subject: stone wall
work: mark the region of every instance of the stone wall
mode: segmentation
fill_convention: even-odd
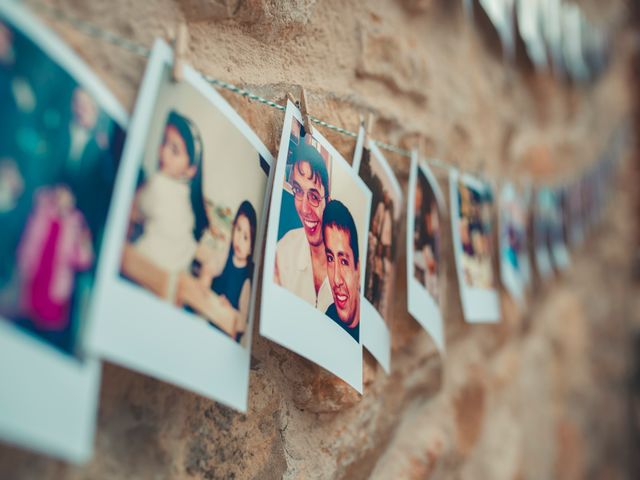
[[[633,302],[636,289],[630,282],[630,263],[636,243],[633,175],[625,165],[606,219],[586,244],[573,254],[572,266],[564,275],[536,287],[524,312],[503,293],[503,321],[495,326],[467,325],[462,319],[451,252],[447,250],[445,324],[448,353],[440,358],[431,339],[405,311],[405,270],[400,270],[392,327],[392,373],[388,375],[365,353],[365,394],[361,397],[336,378],[298,356],[256,335],[251,368],[249,410],[244,416],[191,393],[110,364],[104,366],[95,455],[87,465],[75,467],[4,445],[0,447],[1,478],[76,479],[278,478],[477,479],[623,478],[630,463],[629,398],[627,383],[631,348],[630,329],[638,314]],[[629,69],[634,43],[624,19],[624,2],[582,2],[594,22],[616,27],[613,62],[608,72],[595,85],[575,86],[535,72],[521,54],[513,66],[502,61],[497,37],[482,16],[470,23],[457,0],[322,0],[149,0],[145,2],[57,0],[52,2],[65,11],[147,45],[182,18],[191,32],[189,61],[204,73],[241,85],[270,99],[279,99],[305,85],[311,114],[355,131],[360,113],[374,112],[373,137],[409,148],[420,142],[423,152],[467,169],[481,168],[491,176],[557,181],[595,161],[616,126],[630,113],[632,102]],[[144,69],[144,59],[73,30],[68,25],[44,17],[104,79],[130,109]],[[283,113],[222,91],[274,153],[280,134]],[[389,153],[389,159],[406,192],[409,160]],[[347,159],[353,155],[354,140],[323,130]]]

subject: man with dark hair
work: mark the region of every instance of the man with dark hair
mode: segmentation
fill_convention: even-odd
[[[344,204],[336,200],[331,200],[324,211],[322,227],[324,236],[328,277],[334,301],[326,311],[326,315],[330,317],[357,341],[359,341],[360,297],[360,288],[359,251],[357,230],[352,215]]]
[[[322,217],[329,198],[329,185],[327,168],[324,159],[316,149],[301,139],[299,145],[290,152],[292,165],[289,180],[294,198],[294,205],[303,227],[289,230],[280,240],[277,245],[274,281],[299,297],[305,300],[323,312],[332,302],[331,290],[327,278],[327,264],[323,240]]]

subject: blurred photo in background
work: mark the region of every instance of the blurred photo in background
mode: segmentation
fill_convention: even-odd
[[[69,354],[75,353],[77,335],[88,306],[124,136],[123,128],[100,106],[99,101],[69,73],[20,30],[0,20],[0,157],[0,223],[2,227],[0,238],[0,314],[18,327]]]

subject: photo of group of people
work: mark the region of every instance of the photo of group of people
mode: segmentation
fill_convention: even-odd
[[[318,132],[306,130],[298,110],[289,102],[272,196],[271,211],[265,256],[265,281],[262,304],[261,333],[334,371],[330,366],[343,354],[357,362],[361,374],[361,348],[360,344],[361,306],[367,255],[367,233],[371,194],[349,165]],[[345,375],[350,383],[361,386],[361,375],[352,369],[351,373]],[[335,339],[330,353],[322,344],[321,336]],[[327,363],[315,356],[314,349],[321,350],[319,356],[330,357]],[[307,338],[301,343],[299,329],[307,331]],[[318,328],[318,337],[308,334]],[[303,342],[316,343],[307,347]],[[287,314],[277,314],[284,309]]]
[[[123,155],[127,171],[109,240],[113,261],[112,271],[105,272],[101,298],[89,336],[92,348],[117,362],[133,366],[167,381],[182,385],[242,410],[246,407],[250,350],[252,307],[255,295],[255,274],[259,260],[263,214],[271,160],[268,150],[238,114],[196,71],[187,66],[183,67],[184,80],[176,81],[173,76],[171,48],[162,41],[157,41],[149,63]],[[131,334],[133,327],[136,332],[151,331],[158,332],[150,342],[146,335]]]
[[[360,285],[361,265],[357,229],[352,214],[343,202],[331,196],[329,172],[333,172],[330,153],[311,136],[307,136],[301,123],[295,120],[292,128],[286,178],[280,216],[280,224],[274,275],[274,282],[308,302],[334,321],[357,342],[359,341],[360,317]]]
[[[14,324],[68,354],[76,354],[76,339],[81,321],[87,310],[124,135],[122,127],[82,84],[21,31],[9,23],[0,20],[0,197],[0,222],[3,226],[0,240],[0,314]]]
[[[157,157],[146,157],[154,162],[142,169],[131,212],[121,273],[124,277],[149,289],[162,298],[201,316],[212,325],[239,343],[246,331],[251,287],[254,265],[253,256],[256,242],[257,216],[256,209],[250,200],[236,195],[215,180],[224,169],[219,163],[230,163],[226,155],[205,156],[203,140],[198,126],[191,119],[171,108],[166,115],[153,115],[157,119],[166,118],[158,144],[150,147],[147,151],[158,151]],[[253,175],[245,173],[244,179],[259,185],[266,180],[266,173],[260,170],[260,155],[251,151],[244,157],[247,170],[253,169]],[[218,132],[234,128],[229,122],[226,126],[221,118],[217,126]],[[226,143],[239,162],[244,158]],[[174,94],[171,101],[181,100],[185,102]],[[209,115],[210,124],[215,120]]]
[[[401,217],[402,203],[402,190],[391,167],[377,145],[369,139],[363,124],[359,131],[353,162],[353,168],[372,193],[372,206],[369,219],[368,244],[364,285],[364,299],[362,307],[362,343],[373,355],[388,373],[390,369],[391,334],[389,326],[390,320],[390,310],[393,296],[395,276],[397,267],[396,257],[399,246],[398,241],[398,223]]]
[[[429,332],[440,351],[444,352],[445,347],[443,322],[441,309],[442,291],[441,283],[442,279],[442,232],[441,228],[443,211],[446,207],[443,196],[437,181],[425,160],[419,160],[416,151],[412,156],[409,184],[409,198],[407,210],[407,237],[406,241],[407,257],[407,303],[409,313]]]
[[[440,218],[439,206],[436,194],[424,172],[418,168],[414,201],[415,205],[414,216],[413,243],[414,276],[426,289],[436,303],[440,304],[439,283],[439,267],[441,255],[441,246]]]
[[[95,302],[97,272],[104,259],[104,232],[113,195],[113,186],[120,169],[120,159],[127,119],[126,112],[95,74],[53,33],[18,2],[0,2],[0,363],[6,368],[0,368],[0,438],[73,461],[84,461],[91,454],[96,408],[99,386],[99,362],[87,354],[83,333]]]
[[[492,221],[491,214],[494,200],[490,186],[484,181],[469,175],[461,174],[456,170],[451,170],[449,179],[452,231],[455,258],[464,316],[468,322],[493,322],[499,320],[500,312],[493,270],[494,245],[492,239]]]
[[[527,232],[528,214],[522,192],[518,192],[512,183],[505,183],[502,188],[500,196],[499,222],[500,266],[501,278],[505,287],[518,302],[522,302],[524,298],[524,289],[530,278]]]
[[[402,198],[397,180],[389,174],[388,165],[384,165],[377,154],[380,151],[370,148],[363,148],[358,173],[372,192],[372,205],[369,223],[367,264],[365,280],[365,297],[375,308],[383,319],[387,319],[394,278],[396,253],[398,248],[397,223],[400,219]]]
[[[459,215],[458,220],[459,233],[461,241],[462,253],[461,259],[463,275],[463,280],[469,287],[489,289],[494,288],[494,279],[491,260],[491,252],[493,251],[491,225],[491,210],[492,200],[491,193],[486,189],[476,188],[462,181],[458,182],[458,192],[457,199]]]

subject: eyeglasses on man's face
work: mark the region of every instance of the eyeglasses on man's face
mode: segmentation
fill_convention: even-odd
[[[326,195],[322,195],[317,189],[310,189],[306,191],[297,184],[293,183],[292,189],[294,196],[297,201],[302,201],[306,192],[306,197],[309,204],[314,207],[318,207],[322,201],[326,198]]]

